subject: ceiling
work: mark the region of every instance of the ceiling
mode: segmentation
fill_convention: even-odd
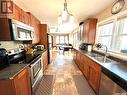
[[[27,11],[29,11],[39,19],[42,23],[46,23],[50,25],[48,26],[55,26],[57,25],[57,21],[58,17],[61,13],[63,10],[63,8],[64,0],[13,0],[14,2],[22,8]],[[114,2],[116,0],[67,0],[68,5],[68,9],[70,13],[72,13],[75,18],[75,22],[78,23],[89,17],[93,17],[94,16],[98,13],[102,11]]]

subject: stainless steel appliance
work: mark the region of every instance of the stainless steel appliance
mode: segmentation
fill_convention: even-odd
[[[45,50],[44,49],[44,45],[37,45],[36,47],[37,51]]]
[[[92,44],[85,43],[81,43],[79,47],[81,50],[90,51],[92,50]]]
[[[36,90],[37,85],[41,79],[43,75],[43,70],[42,72],[43,68],[41,61],[42,63],[41,58],[41,56],[39,56],[31,62],[30,66],[31,76],[31,80],[33,92]]]
[[[13,35],[14,40],[24,40],[22,41],[27,40],[32,40],[33,38],[34,32],[34,28],[23,23],[16,20],[11,19],[10,23],[11,21],[10,25],[11,24]]]
[[[118,85],[107,76],[103,73],[101,75],[101,80],[99,92],[99,95],[126,95],[127,93],[127,92]]]
[[[9,66],[10,63],[8,59],[8,55],[6,49],[2,48],[0,48],[0,69],[2,69],[8,66]]]

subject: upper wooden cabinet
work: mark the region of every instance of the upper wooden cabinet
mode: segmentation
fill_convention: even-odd
[[[83,31],[81,39],[82,38],[81,40],[86,43],[94,44],[95,42],[96,31],[96,27],[97,19],[91,18],[89,19],[87,19],[83,24]]]
[[[0,41],[9,41],[13,40],[13,34],[9,27],[10,27],[9,24],[10,23],[8,19],[6,18],[0,18]]]
[[[35,43],[35,44],[40,42],[40,39],[39,34],[40,36],[39,31],[40,31],[39,28],[40,21],[34,16],[30,13],[29,12],[30,18],[30,24],[34,29],[34,36],[33,43]]]
[[[40,31],[40,35],[39,33],[40,37],[40,44],[43,44],[47,50],[48,47],[48,40],[47,42],[48,38],[47,36],[48,28],[47,24],[41,24],[39,25]]]
[[[13,13],[12,17],[9,17],[19,21],[21,20],[21,8],[20,8],[15,4],[14,3]]]
[[[26,12],[15,4],[14,2],[13,5],[13,13],[11,14],[7,14],[3,15],[3,17],[1,15],[1,18],[7,18],[14,19],[24,23],[28,25],[31,25],[31,21],[29,20],[31,20],[30,16],[30,12]],[[32,15],[32,14],[31,13],[31,15]]]

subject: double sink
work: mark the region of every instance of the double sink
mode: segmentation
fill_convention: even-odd
[[[89,56],[102,63],[115,63],[117,62],[106,57],[96,53],[88,53]]]

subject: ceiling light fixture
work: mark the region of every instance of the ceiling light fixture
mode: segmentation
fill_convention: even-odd
[[[62,25],[68,23],[73,24],[74,23],[74,19],[73,15],[69,13],[67,8],[67,4],[66,0],[65,0],[64,7],[64,9],[61,15],[59,15],[58,20],[58,25]]]

